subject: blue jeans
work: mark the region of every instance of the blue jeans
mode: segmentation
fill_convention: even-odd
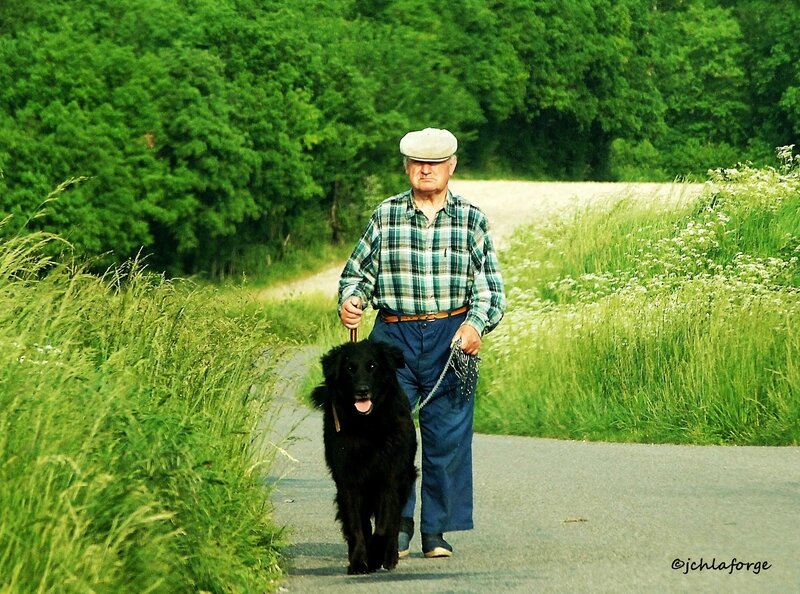
[[[473,430],[474,394],[464,397],[457,389],[457,378],[450,368],[435,395],[419,412],[419,422],[421,441],[421,494],[420,531],[424,533],[442,533],[473,528],[472,438]],[[449,356],[452,337],[467,316],[463,314],[442,320],[386,323],[378,317],[369,338],[387,342],[401,348],[405,357],[406,367],[398,370],[397,376],[413,410],[428,395],[440,376]],[[416,485],[410,494],[402,513],[403,517],[413,517],[416,504]]]

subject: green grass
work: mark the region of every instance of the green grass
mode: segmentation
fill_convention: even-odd
[[[286,344],[331,346],[346,341],[349,335],[338,319],[336,300],[332,297],[325,297],[321,295],[312,295],[283,299],[269,299],[259,302],[251,301],[244,310],[255,316],[263,317],[271,333]],[[227,294],[236,294],[239,289],[228,289]]]
[[[529,311],[513,310],[497,335],[488,341],[476,422],[479,431],[569,438],[626,441],[697,443],[778,444],[796,443],[800,410],[797,399],[800,377],[797,365],[800,343],[790,321],[800,313],[796,295],[754,296],[746,290],[737,293],[722,281],[689,280],[672,292],[654,295],[634,290],[620,291],[595,303]]]
[[[792,157],[779,169],[716,171],[703,198],[669,211],[635,198],[623,198],[611,207],[589,208],[571,218],[518,232],[515,242],[501,259],[508,282],[510,308],[505,320],[487,340],[476,418],[478,431],[582,439],[690,443],[766,444],[800,444],[800,331],[796,323],[800,310],[800,170]]]
[[[352,245],[336,245],[320,243],[306,247],[295,247],[286,251],[280,259],[273,259],[264,254],[258,253],[247,257],[254,261],[244,269],[256,271],[255,276],[248,282],[260,286],[288,282],[308,275],[309,273],[323,269],[332,263],[341,262],[349,256]]]
[[[251,448],[252,428],[262,418],[269,399],[270,368],[260,355],[274,340],[260,316],[229,313],[248,309],[244,304],[231,303],[217,292],[149,274],[136,263],[100,278],[85,273],[67,257],[51,259],[59,240],[40,234],[8,237],[0,242],[0,475],[0,592],[86,591],[105,592],[259,592],[272,590],[280,573],[280,532],[270,521],[269,495],[261,477],[268,460],[258,459]]]

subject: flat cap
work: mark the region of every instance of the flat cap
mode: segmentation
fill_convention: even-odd
[[[456,152],[458,144],[456,137],[449,131],[445,129],[427,128],[421,130],[408,132],[400,141],[400,151],[405,157],[419,161],[430,162],[440,162],[448,160]]]

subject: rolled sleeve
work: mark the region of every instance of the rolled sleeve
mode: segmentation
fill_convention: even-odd
[[[338,293],[338,309],[340,313],[344,301],[353,297],[360,298],[364,306],[369,303],[374,292],[378,265],[377,258],[380,248],[380,237],[376,220],[372,217],[363,234],[357,242],[351,255],[345,265],[340,277]]]
[[[474,234],[473,257],[474,274],[470,297],[470,308],[465,322],[473,326],[483,335],[493,330],[500,322],[504,314],[506,303],[503,281],[500,273],[497,255],[490,235],[488,231],[488,222],[484,219],[480,223],[479,232]]]

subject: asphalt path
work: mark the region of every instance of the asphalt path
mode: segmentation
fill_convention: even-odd
[[[334,515],[334,487],[323,461],[321,415],[298,402],[295,381],[318,353],[302,351],[287,363],[283,388],[265,428],[265,448],[281,448],[267,478],[273,489],[274,520],[287,529],[289,569],[280,593],[333,592],[475,593],[490,592],[800,592],[800,447],[723,447],[595,443],[506,436],[476,435],[474,440],[475,530],[446,534],[455,550],[453,558],[429,560],[422,557],[418,534],[412,542],[412,553],[391,572],[385,570],[366,576],[346,576],[346,547]]]

